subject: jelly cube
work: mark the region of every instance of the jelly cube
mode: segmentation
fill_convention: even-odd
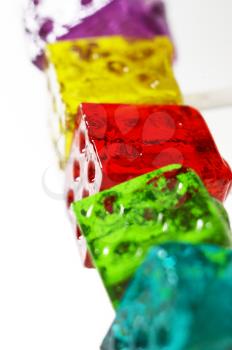
[[[164,243],[168,241],[181,241],[195,244],[205,242],[225,246],[231,246],[231,234],[226,214],[221,214],[224,210],[221,204],[211,197],[199,178],[194,172],[179,165],[171,165],[141,176],[74,203],[73,208],[81,231],[87,240],[87,244],[95,265],[99,271],[113,304],[117,305],[127,285],[137,268],[143,261],[151,246]]]
[[[87,1],[75,0],[56,1],[48,0],[29,0],[25,13],[25,28],[29,43],[30,52],[32,60],[39,68],[44,69],[46,65],[46,61],[44,55],[44,49],[47,42],[52,42],[62,40],[71,40],[80,38],[110,35],[121,35],[133,37],[149,38],[155,35],[169,35],[169,30],[166,18],[165,7],[161,0],[151,0],[148,2],[144,0],[85,0]]]
[[[157,37],[153,39],[128,39],[118,36],[112,37],[106,37],[59,42],[48,46],[47,53],[49,64],[47,72],[50,90],[53,97],[54,113],[52,120],[53,137],[62,165],[68,159],[70,150],[78,107],[81,102],[107,103],[164,104],[176,104],[182,101],[181,95],[177,84],[174,78],[171,66],[173,54],[173,46],[167,37]]]
[[[67,202],[70,206],[69,195],[71,191],[73,202],[111,187],[135,177],[167,165],[175,163],[180,163],[195,170],[200,177],[211,194],[222,202],[226,197],[232,184],[232,173],[230,168],[220,155],[212,136],[203,118],[199,112],[191,107],[179,106],[151,106],[92,104],[82,104],[78,114],[77,123],[70,159],[67,166],[66,186]]]
[[[117,311],[116,319],[103,343],[101,350],[160,350],[164,349],[173,350],[220,350],[227,350],[232,349],[232,251],[209,245],[195,245],[171,243],[151,249],[145,261],[137,271]]]

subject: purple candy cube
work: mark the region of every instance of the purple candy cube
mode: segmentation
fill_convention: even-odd
[[[165,8],[162,0],[64,0],[58,0],[54,2],[47,0],[29,0],[29,4],[26,11],[25,20],[25,29],[30,41],[30,48],[32,60],[39,68],[43,69],[46,64],[44,56],[44,48],[47,42],[52,42],[60,40],[70,40],[80,38],[110,35],[121,35],[129,37],[149,38],[158,35],[168,35],[170,34],[166,18]]]

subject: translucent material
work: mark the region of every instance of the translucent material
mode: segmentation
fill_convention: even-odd
[[[168,35],[169,31],[166,19],[164,3],[160,0],[70,0],[30,0],[25,14],[25,27],[30,45],[31,57],[33,61],[38,67],[43,69],[45,65],[44,48],[47,42],[52,42],[60,40],[71,39],[109,35],[121,35],[133,37],[148,38],[157,35]]]
[[[79,111],[71,155],[66,170],[65,188],[67,207],[70,208],[71,203],[119,184],[140,175],[169,164],[180,162],[184,165],[195,170],[202,180],[211,194],[220,200],[224,200],[229,192],[232,180],[232,174],[230,168],[220,155],[207,126],[203,118],[198,111],[190,107],[176,106],[144,106],[113,104],[82,104]],[[83,262],[87,260],[86,248],[78,228],[77,235],[81,248],[81,254]],[[71,210],[69,210],[71,219],[75,225]]]
[[[182,98],[171,68],[173,55],[173,46],[167,37],[159,37],[152,39],[130,40],[119,36],[90,39],[84,39],[76,41],[67,41],[48,45],[47,52],[49,67],[47,71],[50,89],[53,97],[55,114],[52,120],[53,137],[61,163],[65,163],[69,156],[78,108],[81,102],[111,103],[162,104],[176,104],[182,102]]]
[[[165,350],[184,350],[188,349],[207,350],[227,350],[232,348],[232,261],[232,251],[208,245],[200,245],[196,246],[172,243],[157,247],[151,250],[146,260],[138,270],[117,311],[116,319],[100,350]]]
[[[190,242],[195,244],[204,242],[216,244],[227,247],[231,245],[231,235],[226,214],[222,206],[211,197],[198,177],[194,172],[179,165],[170,165],[170,166],[136,178],[95,195],[74,203],[73,208],[82,233],[85,237],[95,265],[99,271],[113,303],[116,307],[131,277],[143,261],[149,249],[154,245],[170,241]]]

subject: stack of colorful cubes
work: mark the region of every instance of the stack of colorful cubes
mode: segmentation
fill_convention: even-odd
[[[210,132],[201,114],[194,108],[182,105],[182,97],[172,70],[174,51],[170,39],[163,3],[158,0],[126,0],[98,1],[80,1],[73,20],[65,25],[51,17],[41,17],[44,2],[32,1],[28,19],[33,11],[33,25],[26,28],[37,50],[34,59],[46,72],[53,103],[54,114],[51,119],[53,139],[61,167],[66,169],[65,190],[68,212],[80,245],[81,256],[86,267],[97,267],[116,312],[116,319],[102,345],[102,350],[232,350],[232,237],[228,216],[221,202],[225,200],[231,188],[232,174],[230,167],[220,155]]]

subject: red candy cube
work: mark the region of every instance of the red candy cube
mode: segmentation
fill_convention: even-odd
[[[127,180],[167,165],[175,163],[179,163],[196,171],[203,181],[211,194],[216,198],[222,201],[227,197],[232,181],[232,174],[228,165],[220,155],[212,136],[201,114],[193,108],[184,106],[144,106],[113,104],[82,104],[79,110],[76,123],[76,130],[70,159],[67,168],[66,190],[68,207],[72,200],[76,201],[82,198],[112,187]]]

